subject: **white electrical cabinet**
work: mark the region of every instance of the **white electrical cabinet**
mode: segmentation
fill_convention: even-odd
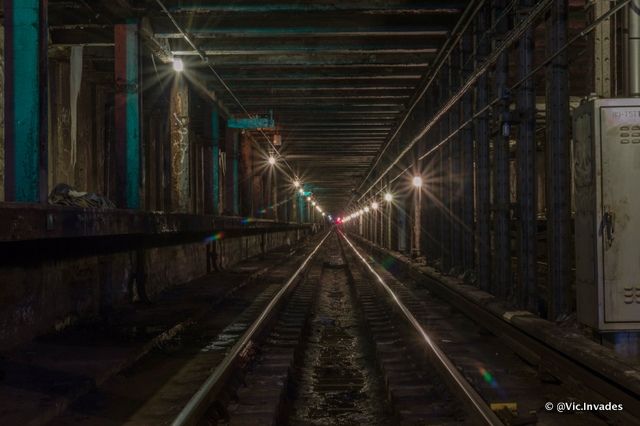
[[[575,231],[577,313],[579,321],[600,331],[640,330],[640,99],[596,99],[586,102],[574,111],[574,139]]]

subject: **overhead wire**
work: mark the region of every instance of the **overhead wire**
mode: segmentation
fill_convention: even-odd
[[[587,26],[579,33],[570,39],[561,47],[555,52],[546,58],[537,66],[508,89],[512,92],[530,79],[541,70],[570,47],[574,43],[587,35],[597,27],[601,23],[609,18],[631,2],[631,0],[621,0],[618,4]],[[372,195],[375,196],[384,190],[390,185],[402,176],[415,167],[415,162],[420,161],[430,156],[441,148],[476,119],[488,111],[503,99],[498,97],[494,99],[464,122],[455,130],[419,157],[413,162],[394,177],[388,181],[385,186]],[[415,137],[411,143],[410,148],[418,140],[422,138],[433,126],[428,125],[421,131],[419,136]],[[430,124],[439,121],[442,113],[431,120]],[[372,185],[358,201],[365,197],[369,193],[373,187]],[[401,152],[397,159],[398,160],[404,156]],[[445,106],[451,104],[452,97]],[[397,164],[397,160],[393,165]]]
[[[161,0],[156,0],[156,2],[182,37],[197,54],[225,90],[232,98],[237,105],[248,118],[255,118],[248,110],[236,95],[235,93],[213,66],[210,62],[205,52],[200,49],[177,21],[171,12]],[[293,181],[299,180],[299,176],[283,155],[282,155],[262,128],[258,130],[267,142],[271,149],[288,169],[291,174],[286,173],[288,178]]]
[[[460,39],[472,20],[485,4],[486,0],[478,0],[476,4],[475,8],[467,8],[456,26],[452,31],[453,36],[448,38],[445,44],[436,57],[434,61],[436,65],[425,78],[426,83],[423,84],[418,95],[413,98],[409,107],[401,120],[385,143],[360,185],[356,189],[357,193],[367,181],[383,157],[386,151],[397,136],[404,125],[408,120],[411,114],[424,95],[433,84],[438,73],[444,65],[445,60],[451,53],[453,49]],[[361,196],[358,202],[363,198]]]
[[[383,172],[378,177],[360,197],[358,201],[362,200],[380,180],[390,172],[393,168],[413,147],[425,134],[429,132],[452,107],[463,97],[482,75],[484,75],[503,52],[520,38],[524,32],[533,22],[540,15],[552,4],[553,0],[542,0],[533,8],[531,12],[523,21],[520,27],[515,29],[508,33],[501,45],[490,54],[474,73],[462,86],[455,95],[453,95],[420,132],[409,143]],[[434,73],[432,81],[436,78]],[[459,38],[463,35],[459,33]]]

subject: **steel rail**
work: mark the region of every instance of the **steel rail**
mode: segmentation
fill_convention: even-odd
[[[236,361],[242,352],[252,343],[254,336],[262,330],[274,312],[278,304],[310,262],[327,239],[331,235],[331,231],[329,231],[283,286],[276,294],[258,317],[236,343],[222,361],[193,396],[173,421],[171,426],[181,426],[197,424],[210,405],[215,400],[216,394],[224,384],[224,381],[232,370]]]
[[[598,369],[584,360],[553,346],[514,323],[514,319],[507,321],[502,311],[494,310],[482,305],[467,295],[426,272],[416,271],[412,265],[407,265],[409,274],[412,278],[417,279],[433,294],[448,303],[454,308],[502,339],[515,352],[533,364],[541,366],[563,382],[583,385],[575,390],[586,400],[622,403],[625,410],[618,412],[622,419],[633,422],[624,424],[637,424],[636,418],[640,418],[640,394],[626,385],[613,382],[606,369]],[[379,254],[393,252],[378,248],[363,238],[357,237]],[[523,316],[533,315],[525,312]]]
[[[456,391],[460,392],[464,397],[466,402],[482,419],[485,424],[498,426],[504,424],[482,398],[468,381],[464,377],[453,363],[439,347],[423,328],[415,317],[379,274],[369,264],[343,232],[339,232],[342,238],[346,241],[353,251],[392,299],[403,314],[407,320],[423,339],[426,344],[427,350],[438,362],[441,371],[445,372]]]

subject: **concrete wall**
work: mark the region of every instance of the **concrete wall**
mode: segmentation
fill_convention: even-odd
[[[137,291],[136,278],[143,276],[146,294],[152,302],[164,290],[202,276],[207,273],[207,246],[203,243],[191,243],[173,246],[55,261],[46,261],[31,265],[10,266],[0,267],[0,349],[5,350],[30,340],[34,337],[56,330],[60,330],[80,320],[97,318],[104,312],[131,303],[140,296]],[[247,258],[260,254],[263,249],[268,250],[279,247],[289,241],[296,242],[296,231],[291,231],[221,240],[216,243],[223,267],[229,267]],[[138,271],[145,271],[139,276]]]

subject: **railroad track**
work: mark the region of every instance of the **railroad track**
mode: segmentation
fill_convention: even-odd
[[[324,238],[280,292],[254,325],[229,353],[227,360],[220,366],[174,421],[172,425],[205,424],[252,425],[283,424],[485,424],[500,425],[501,421],[420,327],[420,335],[427,340],[432,357],[424,357],[424,344],[416,341],[415,330],[398,323],[394,309],[400,306],[411,323],[412,315],[409,309],[396,299],[395,305],[379,295],[354,255],[347,256],[337,234],[331,234]],[[294,288],[290,289],[305,265],[309,267],[307,277]],[[244,365],[244,372],[233,371],[239,364]],[[248,352],[254,353],[250,362],[245,362]],[[291,293],[287,300],[281,300],[289,289]]]
[[[556,383],[543,383],[534,368],[504,349],[499,339],[431,295],[423,294],[395,279],[361,253],[346,236],[337,231],[319,237],[300,254],[272,270],[260,292],[250,294],[251,302],[214,334],[173,377],[124,421],[113,424],[230,425],[336,425],[511,424],[606,424],[589,413],[578,416],[545,413],[542,406],[547,398],[566,399],[570,392]],[[54,424],[105,424],[68,417]]]

